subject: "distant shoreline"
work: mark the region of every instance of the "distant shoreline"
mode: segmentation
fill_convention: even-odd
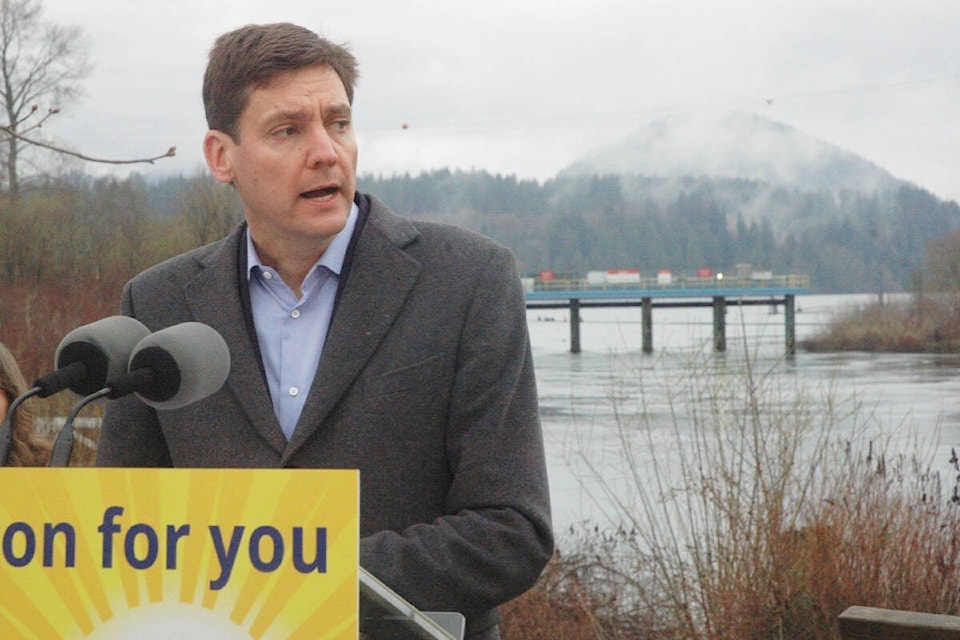
[[[799,342],[798,347],[804,351],[818,353],[846,351],[859,351],[893,353],[960,353],[960,296],[948,294],[914,296],[907,300],[886,301],[881,297],[877,301],[856,307],[835,318],[830,324],[813,337]]]

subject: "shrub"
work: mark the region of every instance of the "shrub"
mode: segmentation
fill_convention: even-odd
[[[799,348],[813,352],[842,351],[880,351],[905,353],[944,352],[960,352],[960,304],[955,296],[929,296],[896,302],[880,302],[856,308],[836,319],[818,335],[801,343]]]
[[[619,438],[627,464],[618,475],[602,460],[591,465],[590,480],[605,490],[604,503],[614,505],[610,523],[593,523],[567,531],[559,546],[563,550],[534,592],[510,607],[504,635],[512,640],[563,636],[533,632],[569,623],[584,638],[742,640],[839,638],[837,616],[851,604],[955,615],[960,601],[960,516],[956,486],[950,498],[919,452],[888,451],[885,434],[870,433],[870,417],[855,399],[839,399],[831,387],[784,390],[747,358],[737,367],[719,368],[704,360],[692,361],[681,379],[661,381],[671,394],[669,446],[664,446],[663,426],[654,424],[640,394],[640,407],[626,407],[617,392]],[[644,387],[642,369],[633,384]]]

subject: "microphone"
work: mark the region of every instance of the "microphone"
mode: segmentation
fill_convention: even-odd
[[[65,336],[58,346],[55,355],[55,362],[57,370],[42,377],[33,384],[41,390],[36,394],[44,398],[68,388],[81,397],[90,394],[103,387],[109,379],[126,371],[129,358],[135,346],[151,332],[137,319],[124,316],[111,316],[73,330]]]
[[[101,397],[116,399],[134,393],[147,405],[166,410],[179,409],[211,395],[220,389],[225,381],[230,369],[229,347],[218,332],[207,325],[197,322],[185,322],[148,335],[138,342],[131,352],[126,373],[111,377],[104,386],[81,400],[71,413],[55,442],[48,466],[64,466],[68,463],[73,440],[73,421],[83,407]]]
[[[138,343],[131,354],[127,373],[107,381],[107,385],[111,390],[107,397],[116,399],[135,392],[146,405],[165,410],[179,409],[211,395],[221,388],[230,371],[230,355],[228,346],[220,334],[209,326],[198,322],[185,322],[151,334]]]
[[[57,369],[35,381],[33,387],[13,400],[0,427],[0,465],[6,464],[11,442],[11,431],[13,415],[22,402],[34,396],[45,398],[68,388],[80,395],[86,395],[103,386],[109,378],[125,371],[130,354],[138,342],[149,334],[149,330],[137,320],[124,316],[111,316],[77,328],[68,333],[61,341],[55,353],[55,365]]]

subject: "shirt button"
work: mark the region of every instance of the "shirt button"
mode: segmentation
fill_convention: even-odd
[[[300,311],[301,310],[295,309],[291,312],[291,317],[295,319],[299,318],[301,314],[300,315]]]
[[[293,397],[297,396],[299,393],[299,389],[296,387],[290,387],[289,392],[290,396]]]
[[[272,280],[273,276],[272,272],[264,270],[263,273],[263,277],[267,280]]]

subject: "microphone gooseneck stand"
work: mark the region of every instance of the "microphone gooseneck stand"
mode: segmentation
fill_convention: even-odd
[[[47,467],[68,467],[74,439],[74,429],[73,424],[77,416],[84,407],[90,403],[111,393],[111,387],[105,387],[83,398],[74,408],[68,416],[63,427],[58,434],[53,447]]]
[[[43,391],[43,387],[37,386],[15,398],[9,406],[5,417],[0,425],[0,466],[6,466],[12,438],[12,420],[15,413],[20,404],[24,401],[39,394]]]

